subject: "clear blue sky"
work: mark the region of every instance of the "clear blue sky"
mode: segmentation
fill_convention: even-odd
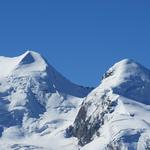
[[[27,49],[35,50],[45,56],[49,62],[51,64],[61,73],[74,82],[88,86],[94,86],[98,85],[102,75],[113,63],[124,58],[132,58],[150,68],[150,0],[23,0],[7,0],[3,1],[0,1],[0,55],[11,56],[19,55]]]

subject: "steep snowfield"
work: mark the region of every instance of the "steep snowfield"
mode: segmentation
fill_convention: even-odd
[[[9,76],[13,74],[22,76],[29,75],[32,73],[30,72],[34,72],[38,71],[36,72],[45,71],[47,66],[47,65],[45,61],[40,55],[40,54],[30,51],[25,52],[23,55],[16,57],[12,58],[6,57],[1,56],[0,59],[0,69],[1,73],[0,77],[5,77]]]
[[[150,117],[149,119],[150,111],[150,106],[146,104],[150,104],[150,95],[149,91],[150,87],[150,71],[132,60],[125,59],[111,67],[105,74],[101,83],[99,87],[98,87],[90,93],[84,101],[81,107],[75,120],[73,126],[68,127],[67,131],[70,135],[78,138],[79,144],[83,147],[80,149],[87,150],[92,150],[90,149],[99,150],[117,150],[115,149],[124,150],[141,150],[150,149]]]
[[[117,63],[107,71],[105,75],[103,76],[104,80],[102,80],[101,87],[103,89],[108,87],[112,89],[113,89],[114,93],[116,93],[118,94],[126,97],[146,104],[150,104],[150,95],[149,91],[150,87],[150,70],[146,69],[145,67],[134,61],[129,59],[125,59]]]
[[[150,148],[149,146],[150,134],[150,120],[149,116],[150,112],[150,106],[144,105],[131,100],[127,99],[123,97],[118,97],[118,104],[114,112],[106,115],[104,121],[105,122],[97,132],[99,132],[99,136],[94,135],[93,138],[94,140],[82,148],[84,150],[89,150],[94,147],[95,150],[112,149],[117,149],[125,150],[123,149],[145,150],[146,148]]]
[[[83,99],[92,89],[79,86],[71,82],[65,78],[59,73],[50,65],[49,65],[41,55],[32,51],[28,51],[20,56],[14,58],[0,57],[0,72],[1,70],[0,79],[0,138],[0,145],[4,145],[0,149],[22,149],[36,149],[40,149],[49,145],[54,145],[49,143],[49,138],[51,139],[50,135],[59,128],[61,134],[61,128],[67,128],[68,124],[72,123],[76,115],[80,105],[82,103]],[[43,141],[48,144],[37,143],[37,139]],[[53,140],[56,144],[56,138],[52,138],[52,142]],[[60,137],[64,136],[60,134]]]

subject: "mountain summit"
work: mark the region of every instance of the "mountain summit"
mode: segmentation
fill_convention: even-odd
[[[113,91],[115,93],[126,97],[132,99],[146,104],[150,104],[150,93],[148,92],[150,88],[150,70],[149,70],[143,66],[133,60],[129,59],[125,59],[117,63],[112,67],[104,74],[103,79],[101,85],[101,87],[110,87]]]
[[[0,59],[0,69],[1,73],[0,77],[7,76],[9,76],[13,74],[13,73],[18,75],[19,73],[21,77],[22,76],[29,75],[29,73],[35,72],[38,71],[36,72],[44,71],[46,70],[47,64],[43,57],[39,54],[35,52],[31,51],[28,51],[26,52],[20,56],[12,58],[9,57],[5,57],[1,56]],[[4,68],[6,69],[3,69]]]

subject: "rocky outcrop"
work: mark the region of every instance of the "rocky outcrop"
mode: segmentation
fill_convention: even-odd
[[[93,135],[100,136],[99,129],[101,127],[102,127],[105,121],[105,115],[113,112],[115,107],[117,104],[117,99],[114,100],[110,99],[109,94],[107,94],[108,90],[105,94],[100,97],[100,103],[96,105],[93,111],[92,115],[88,116],[88,112],[91,105],[93,105],[91,102],[83,103],[74,122],[73,126],[70,126],[66,131],[66,133],[67,137],[72,136],[77,137],[79,141],[79,145],[83,146],[92,141]]]

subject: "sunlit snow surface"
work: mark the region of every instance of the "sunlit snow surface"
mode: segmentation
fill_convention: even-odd
[[[98,87],[91,92],[92,89],[76,85],[67,80],[43,59],[40,54],[28,50],[26,53],[20,56],[13,58],[0,57],[0,139],[0,150],[80,150],[111,150],[119,148],[121,150],[145,150],[150,148],[150,97],[150,71],[132,60],[125,59],[116,64],[107,71]],[[81,111],[79,111],[82,107],[86,107],[86,112],[85,121],[89,120],[88,128],[90,129],[90,125],[103,113],[103,124],[96,130],[94,135],[92,135],[91,141],[82,147],[78,143],[79,139],[73,136],[68,138],[66,134],[66,130],[70,125],[75,126],[76,122],[75,121]],[[109,107],[106,105],[111,104]]]
[[[91,92],[84,101],[73,125],[75,132],[79,131],[85,133],[84,129],[87,128],[87,131],[90,131],[90,134],[85,137],[79,133],[75,134],[83,144],[87,143],[80,149],[87,150],[92,150],[90,149],[99,150],[112,150],[116,149],[125,150],[141,150],[150,149],[150,105],[146,105],[150,103],[150,71],[132,60],[125,59],[116,64],[108,70],[104,76],[100,86]],[[89,137],[92,142],[86,143],[88,138],[89,142]],[[78,116],[82,117],[82,112],[84,116],[81,120]],[[97,123],[101,125],[97,130]],[[94,127],[96,124],[96,128]]]
[[[65,135],[64,130],[73,122],[79,108],[84,98],[91,90],[90,88],[85,88],[72,83],[61,75],[51,66],[45,60],[41,55],[35,52],[31,51],[27,51],[26,53],[20,56],[14,58],[0,57],[0,72],[1,70],[0,79],[0,144],[0,150],[19,149],[55,149],[62,147],[67,148],[71,147],[69,145],[73,146],[72,143],[76,140],[65,139],[64,137]]]

